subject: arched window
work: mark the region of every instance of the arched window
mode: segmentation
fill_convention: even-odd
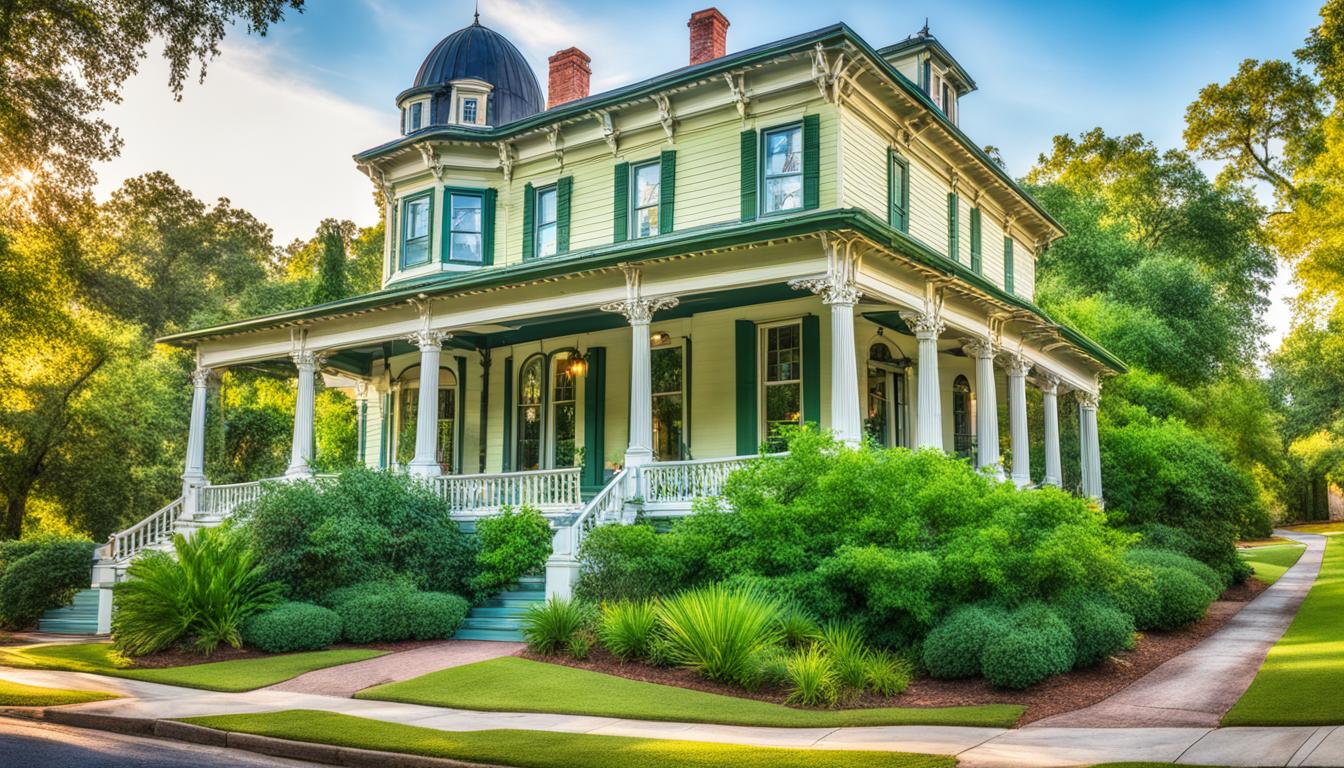
[[[970,403],[971,399],[971,390],[968,379],[963,375],[958,375],[954,381],[952,402],[953,410],[953,444],[954,452],[959,455],[969,457],[972,451],[972,435]]]
[[[525,361],[519,372],[518,380],[516,468],[521,471],[540,469],[542,464],[542,445],[544,433],[544,413],[543,398],[545,390],[544,378],[545,372],[543,356],[537,355]]]
[[[420,382],[420,367],[416,365],[404,370],[398,380],[399,390],[396,441],[396,461],[404,465],[410,462],[415,456]],[[456,377],[450,369],[440,367],[439,378],[437,436],[437,459],[443,473],[453,472],[456,428],[457,422]]]
[[[570,371],[572,357],[569,352],[555,354],[552,359],[551,398],[550,404],[552,437],[552,466],[556,468],[573,467],[576,463],[576,408],[577,400],[576,379]]]

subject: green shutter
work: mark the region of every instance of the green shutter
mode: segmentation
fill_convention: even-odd
[[[1004,239],[1004,290],[1010,294],[1014,292],[1014,275],[1013,271],[1014,267],[1013,241],[1009,235],[1005,234]]]
[[[467,361],[466,356],[455,356],[456,362],[456,374],[457,378],[455,395],[456,419],[456,434],[453,438],[455,442],[454,449],[454,471],[458,474],[463,474],[465,447]]]
[[[379,467],[383,469],[388,468],[390,461],[390,433],[392,418],[392,408],[393,398],[389,392],[382,399],[382,409],[380,415],[380,438]]]
[[[692,372],[693,353],[691,336],[685,336],[683,342],[683,409],[682,442],[679,456],[683,460],[690,460],[693,456],[691,449],[691,438],[693,433]]]
[[[480,350],[481,376],[481,394],[479,400],[478,459],[478,472],[484,474],[486,470],[487,440],[490,433],[489,424],[489,397],[491,386],[490,378],[491,360],[490,350],[487,348]]]
[[[630,194],[630,164],[625,162],[615,163],[614,170],[613,216],[613,242],[625,242],[628,238],[630,208],[629,210]]]
[[[818,316],[809,315],[802,318],[802,402],[804,423],[820,425],[821,409],[820,333]]]
[[[889,222],[892,227],[904,232],[908,232],[909,226],[909,170],[908,161],[893,150],[889,154],[888,174],[889,212]]]
[[[557,254],[563,254],[569,252],[571,202],[572,192],[572,176],[560,177],[557,183],[557,211],[556,248]]]
[[[757,328],[754,322],[747,320],[736,320],[735,325],[735,349],[736,443],[738,455],[750,455],[759,452],[757,392]]]
[[[743,131],[740,136],[740,209],[742,222],[756,219],[758,208],[758,171],[757,162],[758,141],[756,131]]]
[[[482,206],[482,224],[483,264],[488,266],[493,264],[494,256],[494,233],[496,218],[496,207],[497,191],[493,188],[489,188],[484,191]]]
[[[604,445],[605,423],[605,347],[591,347],[585,352],[588,368],[584,382],[584,462],[582,472],[582,486],[589,488],[599,488],[604,485]]]
[[[954,261],[959,261],[959,203],[957,193],[949,193],[947,197],[948,247],[948,258]]]
[[[659,212],[659,234],[668,234],[674,231],[674,207],[676,163],[676,150],[666,150],[660,154],[660,189]]]
[[[534,232],[534,219],[535,193],[532,183],[526,183],[523,191],[522,240],[522,256],[525,261],[535,257]]]
[[[977,206],[970,210],[970,233],[971,267],[974,272],[982,273],[981,227],[981,211]]]
[[[820,118],[818,114],[810,114],[803,117],[803,209],[818,209],[820,203]]]
[[[511,471],[513,454],[512,433],[512,422],[514,409],[513,396],[513,358],[509,357],[504,359],[503,381],[502,458],[501,471],[506,472]]]

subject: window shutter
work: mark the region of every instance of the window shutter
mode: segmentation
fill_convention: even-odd
[[[819,326],[819,318],[813,314],[802,318],[802,394],[803,422],[820,426],[821,408],[820,333]]]
[[[522,224],[523,228],[522,239],[522,254],[524,261],[535,257],[534,235],[534,216],[535,196],[534,189],[531,183],[526,183],[523,189],[523,209]]]
[[[757,191],[758,185],[758,176],[757,159],[758,143],[756,130],[742,132],[740,136],[740,169],[741,221],[752,221],[757,217],[758,203]]]
[[[571,202],[572,190],[572,176],[560,177],[557,183],[557,226],[556,230],[557,254],[563,254],[569,252]]]
[[[1009,293],[1014,293],[1014,268],[1013,241],[1009,235],[1005,234],[1004,239],[1004,290]]]
[[[584,457],[582,485],[600,489],[605,483],[604,464],[605,404],[606,400],[605,383],[605,347],[589,347],[584,355],[588,363],[588,370],[584,380]]]
[[[982,273],[981,217],[980,208],[976,207],[970,210],[970,231],[971,269],[977,273]]]
[[[959,261],[959,203],[957,193],[949,193],[947,197],[948,247],[948,258],[954,261]]]
[[[736,406],[736,446],[738,455],[753,455],[759,451],[758,425],[759,417],[757,403],[757,329],[755,323],[749,320],[736,320],[735,325],[735,384]]]
[[[503,443],[501,471],[506,472],[511,471],[514,446],[512,439],[512,421],[515,407],[513,395],[513,358],[509,357],[504,359],[503,370],[503,418],[502,422],[503,432]]]
[[[808,210],[818,208],[820,203],[820,117],[816,114],[808,114],[803,118],[803,208]]]
[[[659,234],[667,234],[674,231],[674,207],[676,163],[676,150],[666,150],[660,154],[660,189],[659,212]]]
[[[482,234],[483,264],[488,266],[493,264],[494,250],[494,236],[496,216],[496,208],[497,190],[489,188],[484,191],[482,203]]]
[[[909,232],[909,169],[908,162],[893,150],[889,154],[888,177],[889,205],[889,222],[891,226],[903,232]]]
[[[630,167],[628,162],[615,163],[614,170],[613,216],[613,242],[622,242],[628,239],[629,222],[630,180]]]

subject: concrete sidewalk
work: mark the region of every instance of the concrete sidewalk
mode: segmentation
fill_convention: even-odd
[[[401,651],[363,661],[315,670],[270,687],[269,690],[349,697],[361,690],[378,685],[406,680],[444,669],[511,655],[525,647],[523,643],[471,640],[449,640],[413,650]]]

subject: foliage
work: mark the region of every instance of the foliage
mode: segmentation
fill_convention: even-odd
[[[338,221],[327,219],[318,226],[317,238],[322,246],[317,268],[317,278],[308,302],[315,305],[343,298],[349,294],[348,282],[346,278],[347,259],[345,238]]]
[[[776,623],[783,641],[787,646],[798,647],[810,642],[822,639],[822,629],[815,616],[796,601],[787,601],[781,604],[776,614]]]
[[[1190,573],[1196,577],[1211,591],[1216,594],[1221,593],[1228,585],[1227,580],[1203,563],[1179,552],[1148,547],[1139,547],[1126,553],[1126,561],[1136,566],[1149,568],[1160,567],[1173,567]]]
[[[860,693],[867,687],[870,653],[862,633],[856,625],[849,623],[830,622],[823,629],[823,637],[819,644],[825,651],[833,663],[836,681],[842,690]]]
[[[962,678],[980,675],[982,655],[987,644],[1009,628],[1008,615],[1001,609],[989,605],[975,604],[958,608],[924,638],[922,649],[922,661],[931,676],[938,678]]]
[[[26,629],[33,625],[45,611],[68,604],[78,590],[88,588],[94,544],[88,540],[51,537],[8,541],[0,541],[0,629]]]
[[[580,570],[575,589],[576,597],[593,602],[642,599],[656,596],[683,583],[687,575],[676,555],[668,551],[651,525],[642,523],[633,525],[601,525],[589,532],[582,543],[579,554]]]
[[[341,636],[341,619],[333,610],[307,603],[287,602],[251,617],[243,624],[242,633],[243,641],[248,645],[270,653],[321,650],[336,642]]]
[[[828,707],[836,704],[840,679],[832,658],[820,644],[813,644],[796,651],[788,657],[787,664],[789,686],[788,703],[814,707]]]
[[[415,640],[448,639],[454,635],[470,608],[467,601],[456,595],[439,592],[421,592],[408,580],[361,583],[335,590],[327,596],[325,601],[340,618],[341,636],[347,642],[358,644]]]
[[[587,658],[596,642],[595,634],[586,627],[570,635],[565,647],[568,655],[575,659],[583,660]]]
[[[867,654],[865,681],[867,686],[877,695],[890,697],[902,693],[908,686],[913,675],[913,665],[906,659],[885,651],[876,651]]]
[[[757,660],[762,651],[779,643],[780,635],[774,618],[778,605],[758,592],[750,590],[734,590],[717,583],[683,592],[661,602],[658,608],[658,616],[671,643],[673,657],[678,664],[695,669],[708,679],[733,683],[750,688],[756,684]]]
[[[361,468],[350,469],[335,478],[303,483],[278,483],[268,486],[259,499],[235,513],[244,520],[244,530],[272,577],[284,583],[291,599],[318,599],[337,587],[404,577],[421,590],[468,595],[475,559],[474,545],[451,518],[446,505],[429,487],[404,475]]]
[[[1067,672],[1075,665],[1076,648],[1069,626],[1049,608],[1038,603],[1021,606],[1011,614],[1007,630],[998,634],[985,645],[981,661],[983,675],[992,685],[1013,689],[1024,689],[1050,676]]]
[[[1119,651],[1134,648],[1134,618],[1120,610],[1103,596],[1076,593],[1065,596],[1052,605],[1057,614],[1063,619],[1070,629],[1076,648],[1075,666],[1081,668],[1098,664]]]
[[[566,600],[553,595],[543,604],[530,606],[522,621],[522,632],[529,648],[535,652],[547,655],[570,649],[574,637],[587,629],[593,618],[593,612],[590,605],[576,600]]]
[[[553,532],[549,522],[536,508],[524,505],[516,511],[506,506],[499,514],[481,519],[475,527],[479,548],[476,559],[479,570],[470,584],[478,599],[483,599],[514,583],[523,576],[537,572],[543,568],[552,551]]]
[[[1209,605],[1218,594],[1189,570],[1166,566],[1149,567],[1153,575],[1152,588],[1155,598],[1155,608],[1149,620],[1140,625],[1138,615],[1135,620],[1140,629],[1172,630],[1186,625],[1202,618]]]
[[[248,618],[279,603],[281,585],[267,579],[257,552],[230,528],[201,529],[189,539],[178,533],[172,538],[175,558],[159,552],[148,552],[130,563],[126,580],[114,587],[113,640],[117,650],[130,656],[142,656],[162,650],[181,640],[189,640],[197,651],[210,655],[221,643],[237,648],[242,646],[242,625]]]
[[[620,659],[647,658],[650,654],[659,627],[655,602],[648,600],[636,600],[603,604],[598,636],[604,647]]]

